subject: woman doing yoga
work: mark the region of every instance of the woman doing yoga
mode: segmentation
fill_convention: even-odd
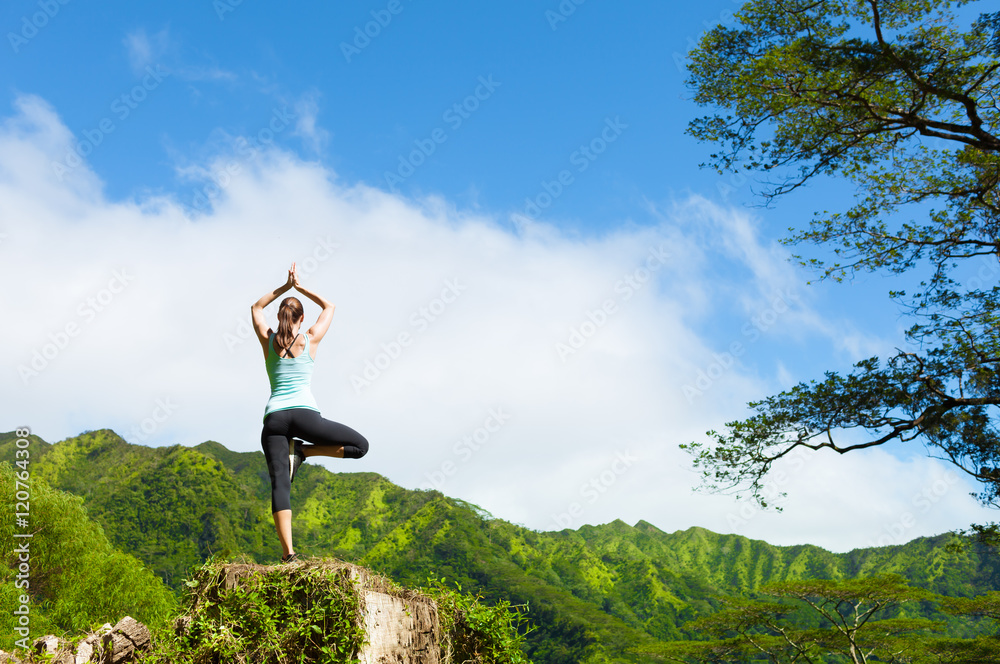
[[[322,418],[310,388],[310,384],[317,347],[329,328],[335,308],[333,303],[300,285],[293,262],[285,284],[260,298],[251,308],[254,329],[262,347],[272,394],[265,409],[261,442],[267,463],[272,489],[271,500],[274,523],[283,551],[282,562],[291,562],[297,558],[292,542],[290,494],[291,482],[304,459],[313,456],[326,456],[340,458],[361,458],[368,452],[369,444],[363,436],[348,426]],[[314,325],[302,334],[299,330],[304,320],[302,304],[296,297],[286,297],[279,306],[277,333],[269,327],[262,310],[292,287],[323,309]]]

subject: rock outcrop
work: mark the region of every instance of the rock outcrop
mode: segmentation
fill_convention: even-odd
[[[436,600],[416,591],[402,588],[386,578],[356,565],[329,559],[314,559],[278,566],[267,566],[245,563],[209,563],[195,573],[188,610],[173,620],[173,638],[168,634],[157,644],[145,625],[127,616],[73,642],[49,634],[35,640],[32,652],[16,655],[0,652],[0,664],[141,664],[145,652],[157,661],[189,658],[198,661],[225,661],[234,656],[247,663],[274,661],[274,656],[294,653],[295,661],[330,661],[328,650],[336,649],[346,661],[356,658],[363,664],[449,664],[453,654],[452,640],[443,631]],[[266,636],[280,631],[280,638],[256,638],[262,621],[271,620]],[[229,640],[219,646],[219,634]]]
[[[146,626],[127,615],[112,627],[108,622],[95,632],[89,634],[75,645],[69,641],[54,635],[47,635],[37,638],[33,643],[31,652],[26,655],[26,660],[9,653],[0,650],[0,664],[32,664],[37,661],[49,664],[128,664],[138,661],[141,654],[151,647],[151,636]]]
[[[362,664],[438,664],[442,661],[440,623],[435,600],[414,591],[399,588],[384,578],[356,565],[329,559],[298,562],[283,566],[292,575],[298,570],[317,569],[346,573],[361,601],[361,614],[365,635],[364,644],[357,656]],[[224,573],[219,575],[216,589],[204,588],[199,591],[213,595],[234,589],[252,576],[270,572],[274,567],[249,564],[231,564],[221,566]],[[176,626],[183,631],[185,621],[183,616]]]

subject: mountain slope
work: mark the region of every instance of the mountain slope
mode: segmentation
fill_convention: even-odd
[[[780,547],[734,535],[720,535],[698,528],[668,534],[641,520],[633,527],[620,521],[558,532],[538,532],[495,519],[477,507],[432,491],[408,491],[373,473],[333,473],[309,463],[299,470],[292,494],[296,549],[307,555],[331,555],[369,567],[411,586],[425,584],[429,575],[444,577],[486,597],[530,604],[530,618],[541,627],[529,637],[529,654],[538,662],[576,662],[607,655],[618,661],[633,661],[627,650],[652,642],[689,637],[681,626],[689,619],[713,610],[715,594],[748,593],[763,584],[791,578],[849,578],[881,572],[899,572],[917,585],[945,594],[969,596],[997,588],[997,557],[976,546],[952,553],[946,547],[949,537],[925,538],[900,546],[835,554],[813,546]],[[278,549],[270,514],[269,483],[262,453],[236,453],[211,440],[194,447],[149,448],[127,444],[112,431],[92,431],[50,446],[41,441],[33,447],[34,472],[55,487],[81,495],[88,510],[115,545],[137,556],[177,589],[190,568],[214,553],[244,553],[261,562],[275,561]],[[11,436],[0,436],[0,458],[10,458]]]

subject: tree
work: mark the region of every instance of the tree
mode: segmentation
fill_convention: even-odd
[[[944,612],[956,615],[996,620],[1000,615],[1000,592],[973,598],[948,598],[909,586],[903,578],[895,575],[883,576],[842,581],[826,580],[787,581],[763,587],[760,593],[776,601],[720,598],[725,609],[686,625],[709,639],[702,641],[679,641],[666,644],[643,654],[686,664],[712,664],[719,662],[767,661],[776,664],[812,664],[840,662],[859,664],[876,661],[897,663],[1000,662],[1000,650],[996,637],[981,635],[973,639],[943,638],[932,635],[941,628],[941,621],[906,616],[903,611],[909,604],[938,602]],[[805,625],[810,619],[818,624],[812,627]]]
[[[28,472],[30,457],[20,457],[21,467],[9,461],[0,462],[0,491],[12,497],[19,491],[30,492],[30,516],[16,524],[13,513],[0,526],[0,549],[4,552],[0,569],[0,604],[3,608],[0,631],[4,649],[14,647],[28,650],[33,639],[45,633],[73,632],[96,627],[105,622],[116,622],[127,614],[152,627],[164,627],[177,611],[177,599],[159,578],[136,558],[114,548],[99,525],[89,517],[81,498],[52,488],[38,476]],[[30,613],[30,624],[26,626],[14,611],[22,607]]]
[[[986,663],[991,662],[1000,662],[1000,637],[997,633],[997,627],[1000,623],[1000,592],[994,591],[972,598],[941,598],[941,609],[949,614],[992,621],[992,634],[982,634],[973,640],[940,638],[925,643],[926,660],[938,664],[966,662]]]
[[[741,489],[765,506],[764,478],[774,463],[799,447],[843,453],[896,441],[923,443],[931,455],[947,460],[979,482],[982,503],[1000,507],[1000,440],[996,424],[1000,393],[1000,286],[962,279],[982,263],[996,276],[1000,251],[1000,140],[998,136],[1000,76],[1000,13],[983,13],[964,31],[952,9],[971,3],[941,0],[751,0],[736,13],[736,27],[718,26],[705,34],[690,55],[689,81],[696,102],[726,111],[693,120],[688,133],[719,146],[708,163],[720,172],[745,170],[764,174],[762,197],[767,204],[819,177],[844,177],[856,187],[855,201],[845,210],[817,213],[806,228],[789,230],[788,245],[815,245],[828,251],[826,258],[796,256],[824,279],[841,280],[861,272],[920,275],[917,290],[888,293],[915,321],[906,334],[911,346],[884,360],[874,357],[858,363],[845,375],[836,372],[750,404],[752,416],[726,424],[725,432],[708,431],[710,441],[687,445],[708,489]]]

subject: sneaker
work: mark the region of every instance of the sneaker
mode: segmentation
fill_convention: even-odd
[[[293,553],[283,556],[281,560],[282,563],[290,563],[299,561],[299,557],[297,553]]]
[[[295,474],[306,458],[304,454],[301,440],[293,439],[290,448],[289,456],[290,478],[290,482],[294,481]]]

